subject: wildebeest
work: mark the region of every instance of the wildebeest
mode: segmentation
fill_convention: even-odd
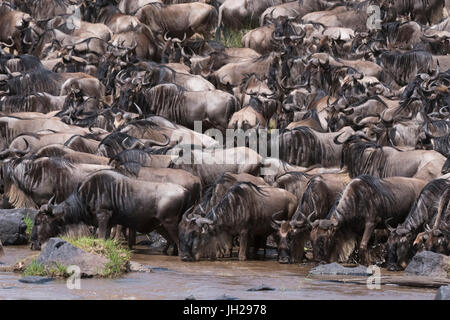
[[[316,220],[313,224],[311,235],[315,261],[346,261],[355,248],[356,244],[359,243],[358,255],[362,264],[370,264],[368,244],[376,228],[386,229],[385,220],[390,219],[395,223],[400,223],[405,219],[412,205],[422,189],[426,185],[426,181],[412,178],[396,177],[380,179],[365,175],[356,178],[346,186],[342,194],[336,201],[326,219]]]
[[[449,205],[450,195],[449,188],[447,188],[444,193],[443,193],[439,202],[437,213],[434,224],[431,229],[428,225],[425,232],[421,234],[419,234],[414,243],[418,247],[421,240],[425,250],[431,251],[447,255],[450,253],[450,217],[448,203]]]
[[[299,202],[296,211],[291,220],[283,221],[276,221],[274,227],[279,237],[278,250],[278,261],[281,263],[294,263],[301,262],[304,256],[304,252],[305,242],[308,240],[312,222],[316,220],[325,218],[331,209],[339,193],[343,191],[345,187],[351,180],[347,173],[325,173],[310,177],[305,186],[299,198]]]
[[[400,268],[404,269],[412,256],[414,251],[413,242],[419,234],[425,230],[426,225],[433,225],[437,214],[439,199],[443,197],[445,190],[448,190],[450,184],[448,180],[442,179],[436,179],[427,184],[423,189],[412,207],[404,222],[400,223],[395,229],[391,227],[389,238],[387,242],[386,253],[386,263],[389,270],[396,270]]]
[[[29,14],[19,11],[13,10],[11,6],[4,2],[0,3],[0,44],[7,47],[15,49],[20,53],[22,53],[22,49],[23,41],[22,33],[24,29],[28,27],[30,22],[32,18]]]
[[[135,15],[141,22],[149,26],[153,32],[162,35],[168,33],[170,36],[182,39],[185,33],[189,38],[195,33],[202,34],[205,38],[209,38],[212,30],[217,22],[217,11],[213,6],[203,3],[187,3],[168,5],[157,3],[150,3],[137,11]]]
[[[144,113],[149,113],[159,115],[194,130],[194,121],[202,122],[205,129],[213,127],[225,130],[233,113],[239,109],[239,105],[237,99],[230,94],[219,90],[193,92],[189,92],[174,84],[162,84],[147,90],[143,93],[145,104],[139,104]]]
[[[113,171],[104,170],[93,174],[83,181],[67,199],[56,205],[50,203],[41,207],[40,212],[36,215],[31,238],[33,249],[40,249],[41,243],[62,232],[67,225],[83,222],[88,225],[98,226],[98,237],[106,239],[111,226],[118,225],[133,229],[139,232],[148,233],[158,227],[163,227],[172,241],[178,246],[178,223],[189,202],[189,194],[186,189],[178,185],[167,183],[158,183],[132,179]]]
[[[187,154],[174,158],[170,166],[172,168],[183,169],[201,178],[202,186],[206,186],[210,185],[225,172],[237,173],[246,173],[258,175],[262,164],[263,158],[255,151],[246,147],[238,147],[234,148],[219,149],[205,150],[200,150],[196,148],[187,151]],[[181,149],[184,153],[186,149]]]
[[[37,208],[46,203],[50,198],[55,197],[56,201],[60,202],[64,200],[70,195],[77,185],[83,181],[88,175],[96,171],[104,169],[112,169],[107,165],[103,165],[79,163],[73,163],[65,159],[56,157],[43,157],[34,159],[15,158],[4,161],[2,168],[2,176],[4,184],[5,192],[13,206],[17,208]]]
[[[349,127],[343,128],[341,132],[333,133],[321,133],[307,127],[297,127],[291,130],[286,130],[280,134],[280,159],[284,160],[291,164],[307,167],[318,164],[322,165],[324,167],[337,167],[341,160],[342,149],[337,145],[333,143],[334,139],[341,135],[349,137],[355,132]]]
[[[271,222],[274,215],[279,218],[286,219],[290,218],[295,210],[297,203],[296,197],[285,190],[271,187],[257,186],[247,182],[238,182],[223,197],[218,204],[211,208],[205,216],[191,216],[187,213],[180,224],[180,251],[181,259],[187,261],[198,260],[202,257],[207,257],[215,259],[218,251],[228,251],[233,236],[238,235],[240,240],[239,260],[246,260],[249,247],[249,242],[253,239],[260,237],[264,239],[272,233]]]
[[[342,154],[342,166],[346,167],[351,177],[355,177],[362,174],[366,174],[381,178],[397,176],[413,177],[430,181],[440,176],[442,168],[447,158],[435,151],[423,150],[401,151],[392,147],[382,147],[372,142],[362,141],[360,136],[352,136],[345,141]],[[339,144],[338,138],[334,140]]]
[[[53,96],[49,94],[45,93],[36,93],[26,96],[22,95],[12,96],[5,96],[0,98],[0,112],[7,114],[15,112],[37,112],[48,113],[48,112],[62,109],[65,100],[65,96]]]

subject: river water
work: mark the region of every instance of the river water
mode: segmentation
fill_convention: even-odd
[[[0,300],[9,299],[165,299],[177,300],[192,297],[199,299],[216,299],[229,298],[262,300],[267,299],[344,299],[348,300],[365,299],[433,299],[436,289],[419,289],[396,286],[383,286],[378,290],[370,290],[364,285],[334,283],[308,279],[307,274],[313,264],[297,265],[280,265],[275,260],[241,262],[234,260],[212,262],[208,261],[189,263],[180,261],[178,257],[151,254],[141,246],[133,253],[132,260],[150,266],[154,272],[148,273],[130,273],[119,279],[81,279],[81,289],[68,289],[65,280],[56,280],[43,284],[25,284],[18,281],[21,277],[20,273],[0,272]],[[12,264],[34,253],[25,246],[5,247],[5,255],[0,260],[3,264]],[[260,286],[271,287],[274,291],[246,291]],[[387,274],[394,273],[381,270]]]

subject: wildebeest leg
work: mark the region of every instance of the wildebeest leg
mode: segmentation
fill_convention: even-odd
[[[174,241],[173,241],[168,233],[164,227],[160,226],[155,229],[156,233],[157,231],[165,240],[166,238],[167,243],[162,251],[162,253],[168,255],[168,250],[171,245],[175,245]]]
[[[122,228],[124,228],[120,225],[116,225],[114,229],[114,235],[113,233],[114,240],[120,240],[120,236],[122,232]]]
[[[110,233],[110,228],[108,228],[110,217],[111,219],[111,212],[106,210],[101,210],[103,211],[99,211],[96,215],[98,223],[98,237],[100,238],[107,239]]]
[[[248,243],[249,239],[248,231],[246,230],[240,232],[239,245],[240,245],[239,252],[239,260],[241,261],[245,261],[247,258]]]
[[[163,226],[167,232],[171,240],[175,243],[173,255],[176,256],[178,255],[179,240],[178,235],[178,227],[177,223],[171,222],[169,223],[163,223]]]
[[[252,257],[254,259],[258,258],[257,254],[258,254],[259,249],[261,248],[264,250],[264,254],[262,258],[264,260],[266,253],[266,247],[267,237],[261,236],[255,236],[254,239],[253,244],[254,242],[254,249]]]
[[[136,233],[135,229],[131,228],[128,228],[128,243],[129,249],[132,249],[133,245],[137,244],[136,243]]]
[[[367,249],[368,243],[375,229],[376,224],[372,222],[366,222],[365,227],[364,233],[359,247],[360,259],[361,264],[366,265],[370,264],[368,251]]]

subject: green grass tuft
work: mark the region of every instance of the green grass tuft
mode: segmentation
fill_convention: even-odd
[[[68,277],[69,275],[67,271],[67,267],[61,264],[57,263],[56,262],[55,266],[49,267],[45,267],[44,265],[37,263],[35,259],[31,264],[26,267],[24,271],[24,276],[34,276],[57,277]]]
[[[28,238],[30,238],[32,230],[34,224],[33,220],[29,217],[28,216],[24,218],[24,221],[27,227],[26,230],[26,236],[27,234]]]
[[[47,274],[46,270],[44,266],[38,263],[34,260],[31,264],[28,265],[24,271],[24,276],[46,276]]]
[[[77,239],[71,238],[63,238],[64,240],[77,247],[87,252],[100,255],[106,257],[109,261],[106,265],[102,276],[110,278],[117,277],[119,276],[128,270],[129,262],[131,258],[131,252],[122,246],[118,241],[110,239],[106,240],[89,237],[82,237]]]
[[[224,29],[221,36],[220,43],[227,47],[232,48],[241,48],[243,47],[242,43],[242,39],[245,34],[249,31],[252,30],[252,26],[248,26],[244,28],[239,30],[235,30],[227,28]]]

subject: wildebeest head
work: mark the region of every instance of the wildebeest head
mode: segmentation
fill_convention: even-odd
[[[419,233],[414,242],[414,245],[420,250],[425,250],[434,252],[448,255],[450,251],[450,224],[443,224],[443,226],[435,229],[431,229],[427,228],[425,232]]]
[[[275,219],[276,214],[274,214],[271,223],[272,228],[276,231],[278,242],[278,262],[282,264],[298,262],[296,258],[302,258],[303,252],[303,242],[299,241],[301,237],[309,232],[311,223],[309,219],[311,215],[309,217],[305,217],[304,213],[298,212],[291,221],[280,221]],[[300,251],[301,255],[298,254]]]
[[[61,224],[64,213],[64,205],[54,205],[53,202],[54,197],[46,204],[41,206],[41,207],[35,218],[35,219],[31,234],[31,246],[30,246],[32,250],[40,250],[42,244],[52,237],[56,236],[60,233],[61,229]]]
[[[207,256],[214,259],[216,255],[208,254],[207,250],[212,248],[212,237],[214,234],[214,221],[199,215],[190,215],[186,213],[180,222],[178,227],[179,231],[180,251],[180,257],[182,261],[198,261],[202,257]]]
[[[315,220],[312,226],[313,228],[310,235],[313,249],[314,260],[321,262],[325,261],[326,262],[330,261],[332,246],[333,248],[333,239],[335,234],[337,230],[337,221],[333,220],[321,219],[323,220]]]
[[[396,271],[401,270],[405,268],[411,256],[412,249],[413,249],[411,245],[413,240],[411,234],[405,229],[400,226],[396,229],[388,226],[391,232],[388,239],[386,249],[385,255],[388,270],[392,271]]]

